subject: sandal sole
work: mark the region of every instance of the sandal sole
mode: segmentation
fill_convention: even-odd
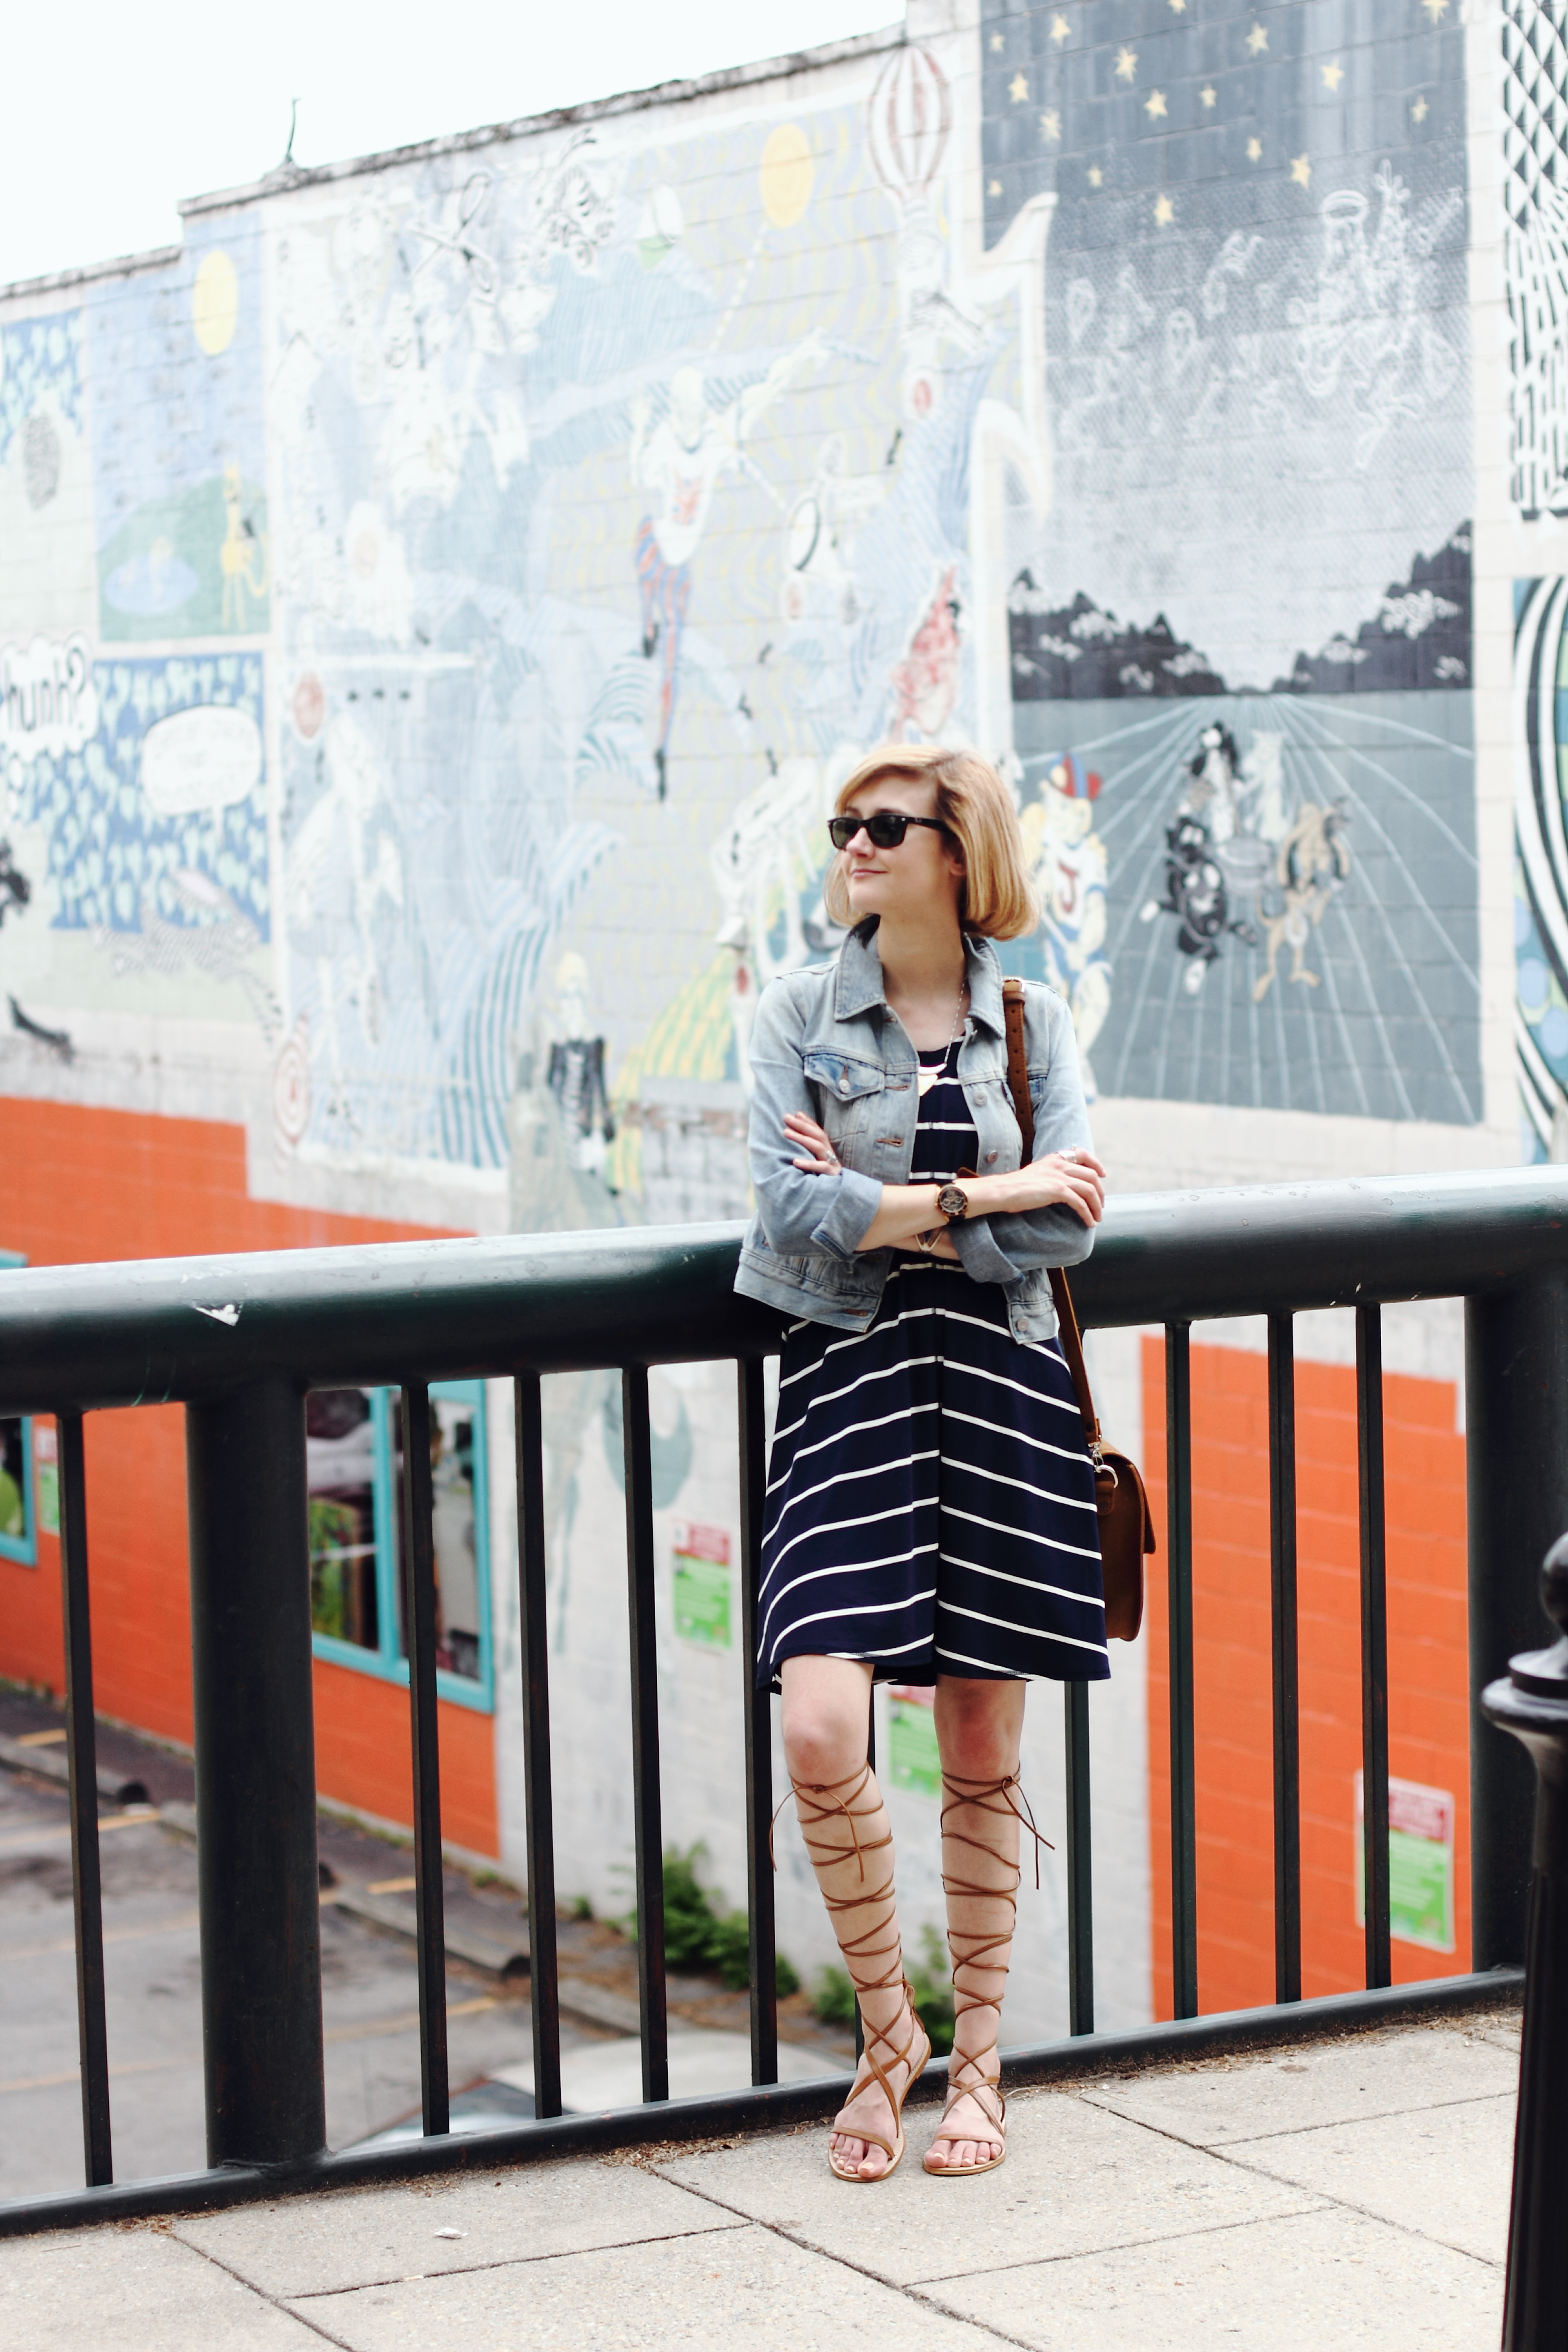
[[[834,2177],[848,2185],[868,2186],[879,2185],[891,2177],[905,2155],[907,2143],[902,2126],[902,2111],[911,2091],[924,2071],[932,2054],[932,2047],[928,2037],[926,2052],[920,2063],[910,2076],[900,2099],[897,2113],[900,2128],[897,2146],[885,2170],[880,2173],[868,2176],[840,2168],[830,2151],[828,2157],[829,2168]],[[883,2146],[883,2142],[873,2140],[871,2145]]]

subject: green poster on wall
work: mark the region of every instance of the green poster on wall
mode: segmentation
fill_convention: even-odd
[[[941,1769],[931,1694],[913,1691],[889,1697],[888,1711],[888,1777],[891,1787],[937,1799],[941,1793]]]
[[[678,1521],[673,1537],[673,1606],[677,1638],[705,1647],[729,1649],[732,1646],[730,1539],[726,1529]]]
[[[1455,1800],[1453,1793],[1390,1777],[1389,1785],[1390,1934],[1394,1938],[1446,1953],[1456,1949],[1454,1914]],[[1354,1864],[1356,1924],[1364,1926],[1363,1783],[1359,1771],[1354,1778]]]
[[[42,1532],[55,1536],[59,1534],[59,1520],[57,1431],[53,1424],[34,1423],[34,1442],[35,1504],[38,1527]]]

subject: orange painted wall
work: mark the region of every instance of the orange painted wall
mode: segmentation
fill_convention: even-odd
[[[1194,1684],[1199,2006],[1206,2013],[1274,2000],[1271,1669],[1266,1359],[1231,1349],[1192,1347]],[[1354,1989],[1364,1983],[1364,1944],[1353,1913],[1353,1776],[1361,1761],[1359,1544],[1354,1370],[1301,1361],[1296,1374],[1303,1995]],[[1469,1968],[1468,1797],[1465,1461],[1453,1383],[1388,1375],[1384,1382],[1391,1775],[1448,1790],[1456,1796],[1455,1952],[1393,1942],[1393,1974],[1396,1983],[1461,1972]],[[1172,2016],[1168,1633],[1166,1594],[1163,1343],[1145,1338],[1142,1362],[1146,1469],[1162,1545],[1149,1584],[1149,1712],[1154,2014]]]
[[[247,1196],[244,1130],[229,1124],[164,1118],[15,1098],[0,1100],[0,1244],[37,1265],[430,1238],[432,1229],[288,1208]],[[89,1416],[85,1435],[96,1705],[100,1712],[180,1742],[189,1742],[192,1724],[183,1412],[178,1408],[152,1407]],[[411,1820],[407,1697],[402,1686],[319,1661],[316,1667],[318,1780],[322,1793],[395,1821]],[[54,1690],[61,1687],[63,1663],[58,1541],[42,1536],[37,1569],[0,1559],[0,1674]],[[440,1709],[444,1829],[452,1841],[487,1853],[497,1851],[492,1718],[444,1702]]]

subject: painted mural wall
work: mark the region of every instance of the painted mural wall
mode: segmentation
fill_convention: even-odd
[[[920,0],[909,24],[809,67],[195,202],[180,257],[0,298],[0,1026],[8,1087],[161,1108],[178,1063],[190,1114],[245,1120],[251,1187],[276,1200],[525,1233],[742,1213],[747,1037],[760,988],[839,943],[823,903],[824,817],[839,778],[881,738],[978,743],[1015,787],[1045,911],[1007,961],[1067,995],[1107,1130],[1161,1129],[1152,1102],[1245,1118],[1249,1172],[1295,1176],[1301,1120],[1327,1116],[1344,1170],[1385,1164],[1391,1129],[1437,1131],[1435,1155],[1503,1154],[1484,1006],[1516,993],[1525,1156],[1568,1158],[1568,883],[1558,721],[1567,553],[1519,560],[1517,963],[1488,999],[1482,942],[1491,904],[1478,817],[1479,398],[1488,398],[1467,270],[1479,226],[1466,151],[1496,69],[1511,352],[1499,412],[1521,523],[1568,512],[1566,50],[1554,5],[1511,0],[1483,41],[1452,0],[1391,0],[1363,23],[1334,0],[1089,0],[951,10]],[[570,1832],[613,1903],[630,1785],[603,1727],[623,1723],[616,1382],[591,1375],[546,1389],[552,1591]],[[724,1373],[655,1383],[668,1720],[701,1730],[668,1765],[671,1825],[720,1841],[709,1799],[739,1754],[738,1657],[710,1636],[737,1539]],[[1134,1652],[1097,1716],[1107,2022],[1147,2013],[1149,1899],[1142,1663]],[[1059,1940],[1044,1934],[1019,1982],[1031,2031],[1060,2021]],[[820,1924],[787,1841],[782,1916],[805,1960]],[[498,1692],[510,1705],[505,1514],[494,1531]],[[1137,1350],[1108,1339],[1102,1370],[1138,1443]],[[516,1840],[512,1734],[503,1718],[502,1843]],[[1037,1710],[1035,1778],[1058,1773],[1056,1720]],[[894,1798],[914,1822],[930,1801],[913,1767]],[[716,1843],[714,1866],[738,1899],[737,1853]]]
[[[464,1168],[528,1227],[737,1209],[750,1010],[771,974],[837,944],[821,902],[822,807],[838,775],[879,736],[976,740],[1010,765],[1042,886],[1047,919],[1013,959],[1065,990],[1100,1093],[1468,1125],[1482,1118],[1471,701],[1471,446],[1463,36],[1446,0],[1403,0],[1372,39],[1350,40],[1335,0],[1226,13],[1116,0],[1006,9],[989,0],[971,33],[889,44],[807,77],[193,207],[182,257],[5,314],[0,466],[7,842],[3,957],[20,1004],[145,1007],[205,987],[270,1066],[272,1150],[302,1164]],[[1551,263],[1556,158],[1541,104],[1510,145],[1513,277],[1538,289]],[[1543,502],[1552,377],[1536,340],[1519,364],[1517,495]]]

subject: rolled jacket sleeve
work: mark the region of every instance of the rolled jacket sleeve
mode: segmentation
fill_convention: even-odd
[[[828,1257],[842,1262],[855,1259],[858,1244],[880,1207],[883,1186],[876,1180],[845,1168],[817,1175],[795,1167],[795,1153],[784,1132],[784,1119],[792,1110],[816,1120],[820,1113],[805,1074],[802,1049],[803,1017],[786,976],[770,983],[760,998],[752,1033],[750,1058],[753,1082],[749,1127],[749,1165],[759,1219],[769,1246],[784,1255]]]
[[[972,1279],[1010,1286],[1036,1269],[1079,1265],[1092,1253],[1095,1228],[1086,1225],[1071,1208],[1058,1204],[1030,1211],[998,1214],[964,1221],[949,1228],[961,1262]],[[1049,990],[1031,988],[1026,1003],[1026,1034],[1031,1100],[1035,1115],[1035,1159],[1070,1148],[1093,1150],[1070,1012],[1065,1001]]]

